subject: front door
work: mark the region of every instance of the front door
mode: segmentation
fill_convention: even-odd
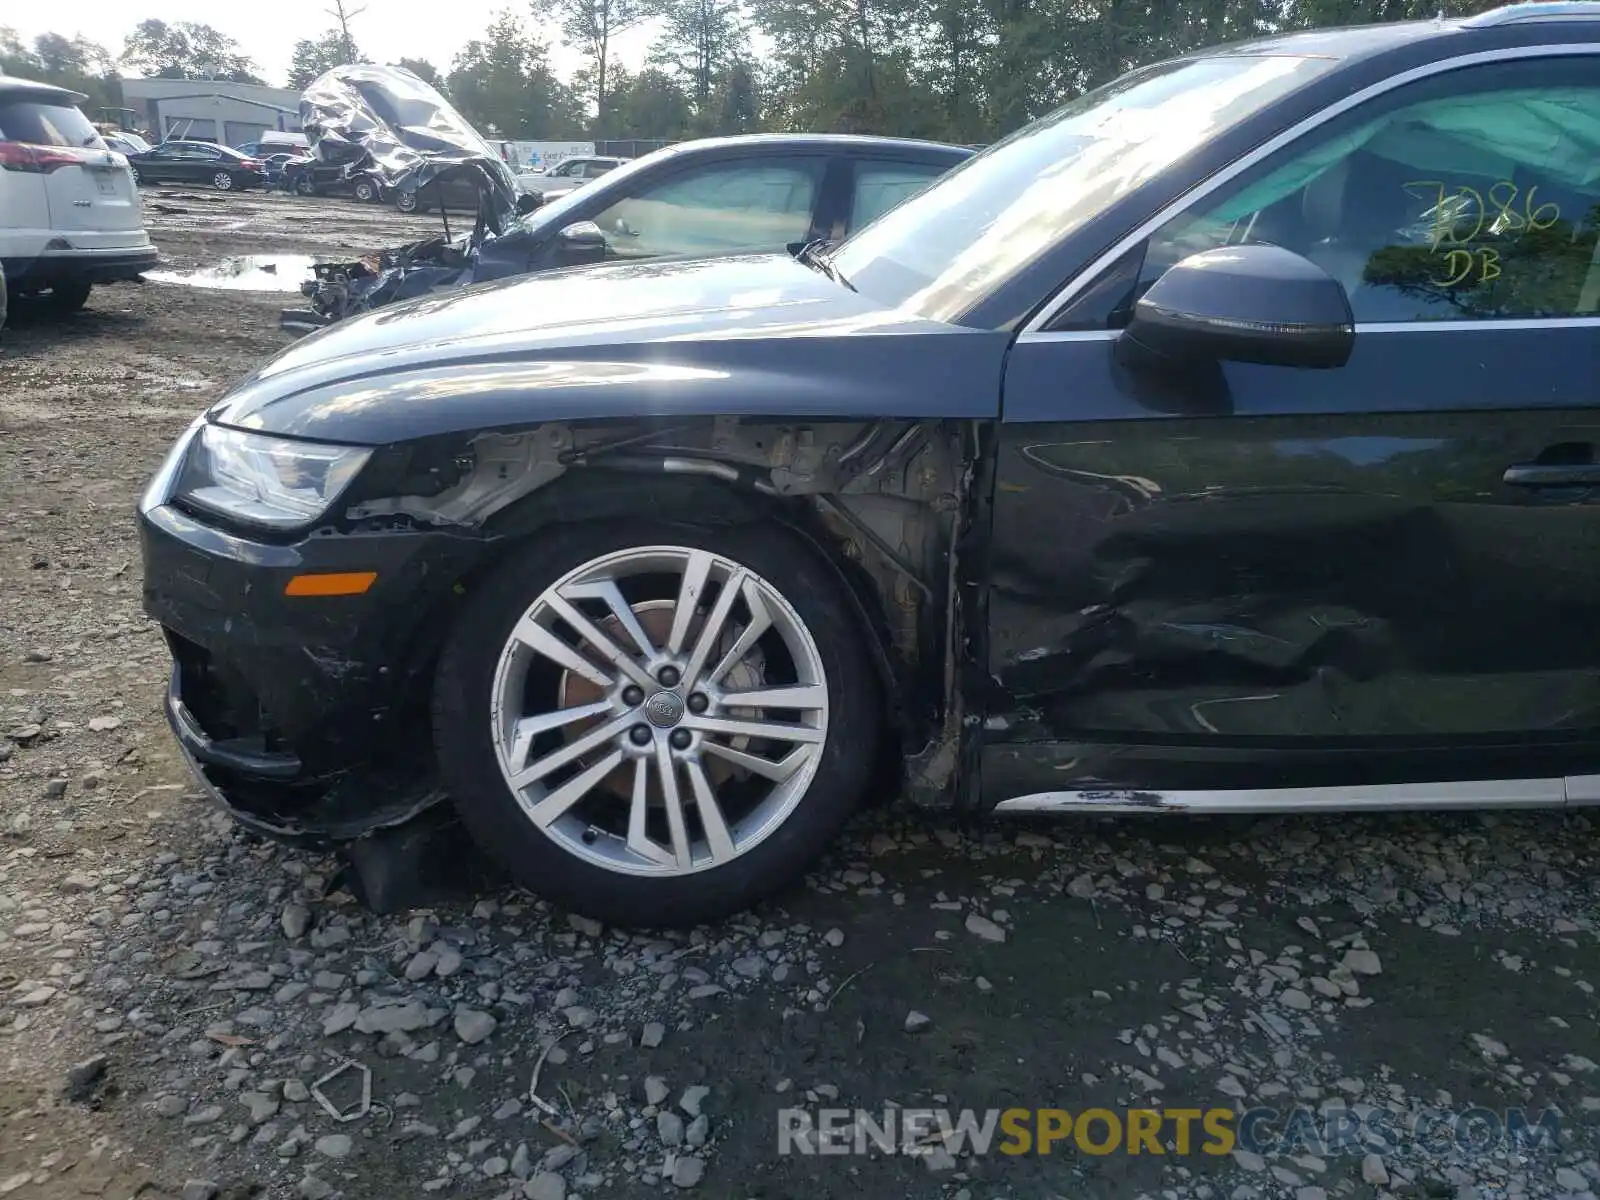
[[[780,251],[790,243],[808,241],[816,236],[814,215],[829,159],[817,153],[749,155],[734,159],[694,162],[666,177],[648,183],[630,194],[602,199],[569,212],[569,221],[592,220],[602,230],[606,258],[624,260]],[[566,266],[563,245],[558,237],[538,267]]]
[[[173,178],[186,182],[210,182],[219,156],[215,151],[201,144],[184,144],[174,148],[172,165],[170,169]]]
[[[1202,194],[1075,295],[1048,329],[1020,336],[1008,362],[995,484],[989,668],[1000,686],[988,722],[984,784],[1001,795],[1115,784],[1156,789],[1241,789],[1558,776],[1583,769],[1600,731],[1600,389],[1600,65],[1576,55],[1478,65],[1413,83],[1354,109]],[[1200,249],[1269,241],[1311,258],[1346,286],[1358,327],[1349,364],[1328,371],[1227,364],[1216,377],[1160,386],[1119,364],[1112,346],[1136,296],[1174,262]]]

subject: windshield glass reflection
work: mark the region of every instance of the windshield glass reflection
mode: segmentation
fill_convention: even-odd
[[[1004,280],[1118,198],[1141,185],[1226,128],[1259,111],[1334,65],[1333,59],[1271,55],[1234,55],[1164,63],[1130,74],[1059,109],[976,156],[844,243],[833,256],[843,275],[868,296],[937,320],[954,321]]]

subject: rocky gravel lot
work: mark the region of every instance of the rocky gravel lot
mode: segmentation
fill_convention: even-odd
[[[514,891],[390,917],[372,916],[339,887],[333,861],[245,838],[195,793],[159,715],[167,658],[157,629],[143,618],[132,504],[171,439],[202,405],[284,343],[275,315],[292,297],[150,284],[98,290],[84,315],[59,326],[21,318],[0,347],[0,1198],[472,1197],[553,1200],[611,1196],[1044,1198],[1583,1197],[1600,1191],[1600,812],[1307,819],[1143,820],[969,827],[884,807],[863,816],[830,861],[782,901],[722,926],[664,938],[603,929]],[[1065,1142],[1048,1155],[981,1154],[935,1139],[916,1154],[778,1155],[779,1109],[1254,1108],[1301,1106],[1405,1122],[1441,1110],[1556,1111],[1560,1140],[1521,1145],[1458,1131],[1389,1144],[1299,1144],[1269,1152],[1091,1154]],[[432,223],[342,201],[184,195],[148,193],[154,235],[179,271],[237,254],[346,252],[420,236]]]

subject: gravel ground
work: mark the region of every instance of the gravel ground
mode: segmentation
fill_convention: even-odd
[[[720,927],[660,938],[601,929],[514,891],[401,917],[374,917],[337,888],[332,861],[245,838],[193,791],[158,711],[167,659],[157,630],[143,618],[132,504],[171,439],[202,405],[284,343],[275,314],[293,298],[153,283],[98,290],[85,314],[63,325],[20,320],[0,344],[0,1197],[402,1197],[429,1195],[543,1200],[688,1193],[722,1197],[1032,1197],[1585,1197],[1600,1191],[1600,836],[1595,813],[1112,821],[967,828],[882,807],[863,817],[828,862],[782,901]],[[917,1155],[778,1155],[780,1108],[945,1108],[1345,1108],[1404,1121],[1435,1110],[1559,1110],[1561,1140],[1533,1147],[1431,1138],[1385,1147],[1302,1144],[1269,1154],[1088,1154],[1064,1141],[1051,1155],[975,1155],[948,1141]],[[148,194],[153,232],[176,271],[240,254],[341,253],[421,236],[435,223],[340,201],[185,194]],[[337,1113],[360,1109],[363,1075],[371,1080],[366,1114],[340,1122],[312,1094],[320,1078],[356,1063],[321,1089]]]

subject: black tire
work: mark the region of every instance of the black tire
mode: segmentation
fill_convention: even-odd
[[[572,525],[543,536],[529,553],[513,552],[472,594],[449,635],[438,666],[433,699],[435,743],[445,783],[472,838],[521,885],[566,908],[615,925],[640,928],[688,927],[737,913],[799,879],[855,811],[874,765],[884,705],[856,619],[831,568],[793,534],[770,522],[715,527],[633,522]],[[581,860],[547,837],[525,816],[502,776],[491,735],[490,704],[496,664],[513,625],[545,588],[580,565],[607,553],[654,544],[686,546],[725,555],[755,571],[778,589],[806,625],[820,653],[828,682],[829,722],[815,775],[795,809],[771,835],[722,866],[669,877],[628,876]]]
[[[8,294],[4,270],[0,267],[0,329],[4,328],[7,319],[8,301]]]
[[[296,182],[294,189],[297,194],[308,197],[317,195],[316,189],[313,183],[309,179],[302,178]]]
[[[378,198],[376,187],[369,181],[363,180],[356,183],[353,188],[353,196],[358,202],[367,203],[375,202]]]
[[[89,282],[74,281],[54,284],[40,302],[48,312],[59,317],[73,314],[84,308],[91,293],[92,286]]]
[[[230,191],[236,188],[236,180],[234,175],[227,171],[217,171],[212,177],[212,184],[215,189],[221,191]]]
[[[426,206],[414,191],[401,191],[396,194],[395,201],[395,208],[402,213],[424,213],[428,211]]]

